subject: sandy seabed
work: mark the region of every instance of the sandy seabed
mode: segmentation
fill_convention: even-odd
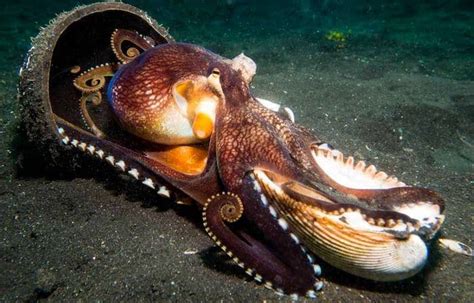
[[[294,110],[297,122],[313,130],[316,135],[345,153],[367,161],[410,184],[428,187],[438,191],[446,199],[447,217],[441,232],[443,237],[456,239],[473,247],[474,119],[473,45],[472,26],[466,21],[473,16],[470,9],[424,7],[398,15],[386,8],[365,18],[356,14],[364,11],[362,5],[356,6],[353,13],[343,10],[338,18],[334,7],[326,14],[303,1],[289,8],[282,3],[263,15],[263,9],[245,1],[230,1],[228,5],[221,4],[211,10],[202,4],[192,10],[183,2],[174,6],[170,1],[163,1],[163,8],[155,8],[151,2],[136,2],[167,27],[176,40],[198,43],[230,58],[243,51],[257,63],[258,69],[253,85],[254,95],[282,103]],[[31,169],[13,147],[17,138],[16,72],[29,45],[29,38],[58,11],[72,8],[75,3],[65,1],[37,12],[33,3],[23,2],[9,5],[1,17],[2,51],[0,66],[0,195],[1,246],[0,273],[0,301],[36,301],[40,299],[55,301],[177,301],[182,302],[237,301],[290,301],[289,297],[281,297],[250,279],[216,247],[201,228],[199,211],[193,206],[179,206],[116,174],[104,164],[95,164],[105,172],[97,177],[85,171],[75,177],[68,174],[48,174]],[[412,279],[395,283],[377,283],[350,276],[322,262],[324,289],[317,295],[320,302],[474,302],[473,258],[452,253],[433,244],[428,266]],[[344,32],[348,39],[343,46],[327,39],[325,33],[334,29]]]

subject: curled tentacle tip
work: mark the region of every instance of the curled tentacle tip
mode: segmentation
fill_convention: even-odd
[[[203,210],[203,216],[205,219],[208,214],[208,209],[210,205],[216,205],[219,213],[220,218],[225,221],[231,223],[238,221],[241,217],[244,209],[243,204],[240,198],[236,195],[230,192],[222,192],[212,196],[208,199],[206,204]]]

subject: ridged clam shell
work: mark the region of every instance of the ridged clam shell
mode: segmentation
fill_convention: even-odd
[[[287,211],[285,217],[308,248],[328,263],[340,269],[358,276],[373,280],[384,281],[396,281],[411,277],[422,269],[426,262],[428,254],[427,247],[418,235],[409,235],[407,239],[398,239],[390,234],[357,230],[335,220],[321,216],[311,216],[294,208],[293,212]]]
[[[280,215],[284,217],[291,227],[292,232],[296,233],[306,246],[314,253],[330,264],[340,269],[358,276],[373,280],[384,281],[395,281],[405,279],[414,275],[422,269],[426,262],[428,254],[427,246],[417,234],[407,234],[403,237],[394,231],[408,228],[406,224],[401,223],[391,227],[381,227],[369,224],[358,211],[347,212],[343,214],[331,214],[317,207],[292,199],[276,184],[271,181],[263,172],[256,172],[256,176],[261,185],[268,200]]]

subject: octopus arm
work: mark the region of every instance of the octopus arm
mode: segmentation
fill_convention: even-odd
[[[317,280],[320,270],[319,265],[314,265],[312,259],[300,245],[298,238],[289,231],[289,226],[283,218],[279,218],[274,209],[267,202],[251,173],[244,178],[243,184],[245,196],[240,197],[232,193],[224,193],[210,197],[203,211],[203,219],[206,231],[215,242],[222,249],[241,267],[258,282],[264,283],[265,287],[274,289],[278,293],[291,294],[295,296],[299,295],[314,296],[314,292],[322,287],[322,283]],[[249,222],[253,222],[252,228],[245,228]]]

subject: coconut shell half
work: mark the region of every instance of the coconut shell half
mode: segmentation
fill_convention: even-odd
[[[152,39],[157,44],[173,42],[173,38],[168,34],[166,30],[144,12],[137,8],[123,3],[98,3],[81,7],[62,13],[50,22],[32,41],[32,45],[20,70],[19,97],[22,127],[30,144],[34,146],[34,150],[51,166],[65,166],[64,147],[60,144],[62,136],[59,132],[56,117],[63,119],[75,126],[86,129],[81,113],[78,109],[81,93],[73,85],[73,81],[81,72],[105,63],[113,63],[118,61],[110,45],[111,35],[116,28],[134,31]],[[101,106],[94,110],[102,127],[107,128],[113,122],[106,101]]]

